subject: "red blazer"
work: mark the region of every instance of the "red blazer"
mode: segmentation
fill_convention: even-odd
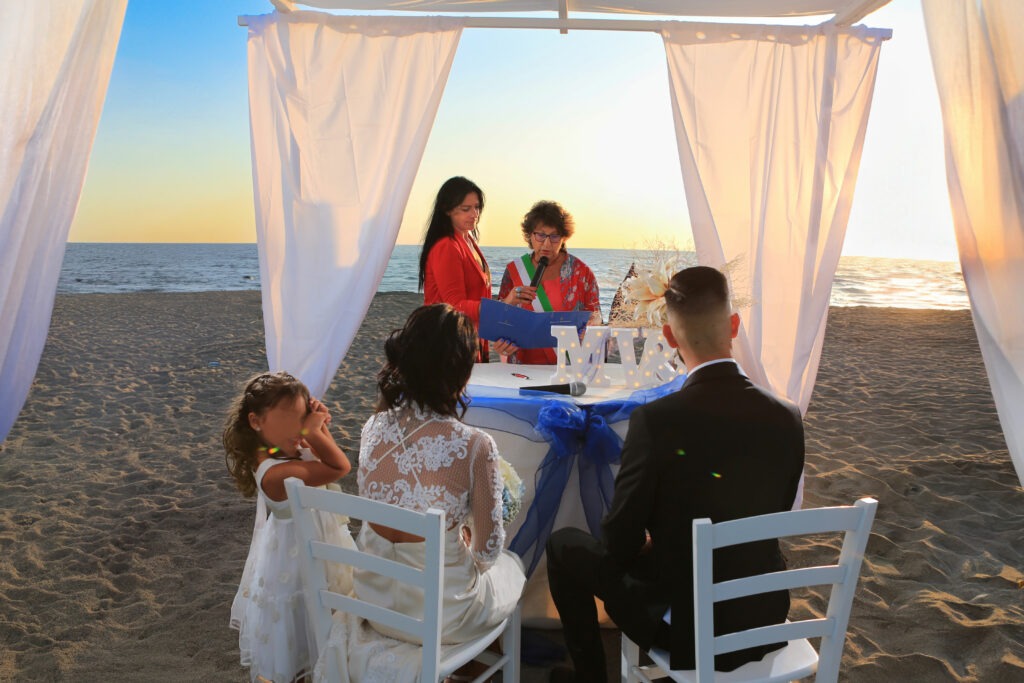
[[[424,280],[424,304],[448,303],[468,316],[478,328],[479,324],[480,299],[491,298],[491,280],[484,256],[475,242],[470,246],[465,239],[456,236],[443,238],[433,245],[428,255]],[[487,362],[489,351],[487,341],[481,340],[478,362]],[[485,264],[484,270],[480,267],[479,260]],[[480,257],[478,262],[472,250]]]

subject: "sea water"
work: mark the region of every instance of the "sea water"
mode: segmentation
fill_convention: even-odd
[[[261,286],[256,244],[220,244],[72,243],[67,245],[57,293],[167,292],[257,290]],[[968,309],[969,305],[958,263],[947,262],[861,257],[843,257],[840,261],[831,292],[831,304],[835,306],[862,306],[934,309]],[[594,272],[600,286],[602,307],[607,316],[614,293],[633,262],[647,256],[632,250],[572,249],[572,253],[584,261]],[[394,251],[377,291],[417,292],[420,245],[398,245]],[[496,292],[506,264],[524,253],[524,247],[484,247],[484,252],[489,262]]]

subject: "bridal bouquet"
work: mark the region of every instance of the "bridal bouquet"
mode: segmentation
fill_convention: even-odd
[[[525,490],[525,486],[513,467],[503,458],[499,456],[498,461],[499,472],[503,482],[502,501],[502,510],[503,524],[507,528],[516,517],[520,511]]]

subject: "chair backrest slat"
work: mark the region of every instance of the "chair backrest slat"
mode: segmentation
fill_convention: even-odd
[[[718,548],[767,539],[856,530],[861,522],[862,514],[855,506],[839,506],[833,507],[806,509],[769,514],[720,522],[715,525],[713,547]]]
[[[877,504],[874,499],[864,498],[849,506],[811,509],[777,513],[713,524],[709,519],[693,519],[694,606],[696,677],[698,683],[714,681],[714,656],[754,646],[805,638],[821,637],[817,681],[836,681],[857,581]],[[836,532],[844,532],[844,541],[836,565],[795,569],[715,583],[713,576],[713,549],[755,541]],[[714,602],[776,590],[790,589],[818,585],[832,585],[825,618],[816,618],[752,629],[737,633],[714,636]]]
[[[314,558],[345,564],[397,580],[403,583],[417,585],[421,583],[424,579],[423,571],[402,563],[362,552],[358,550],[347,548],[342,548],[332,544],[316,541],[311,544],[311,551]]]
[[[816,638],[834,634],[836,625],[834,619],[824,618],[817,618],[784,623],[755,628],[740,632],[721,635],[714,639],[714,648],[715,654],[721,654],[772,643],[783,642],[805,638]]]
[[[816,586],[843,583],[849,568],[837,565],[824,566],[800,568],[764,574],[721,582],[714,586],[713,596],[715,603],[740,597],[800,587]]]
[[[327,590],[320,590],[320,599],[325,606],[331,609],[358,615],[363,618],[378,622],[418,637],[423,638],[424,622],[401,613]]]
[[[303,487],[300,490],[300,502],[303,507],[309,507],[328,512],[346,515],[356,519],[371,520],[377,524],[403,530],[416,535],[424,537],[433,530],[434,522],[426,513],[422,513],[351,494],[340,493],[344,498],[338,496],[339,492],[321,488]]]

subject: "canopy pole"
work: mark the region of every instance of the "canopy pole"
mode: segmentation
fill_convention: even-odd
[[[554,29],[566,34],[569,30],[595,30],[649,32],[660,34],[666,25],[678,21],[652,20],[577,19],[485,17],[462,16],[464,28],[536,29]],[[869,28],[868,31],[880,40],[889,40],[893,34],[891,29]],[[237,18],[238,26],[248,26],[248,15],[242,15]],[[707,23],[712,26],[720,27],[727,24],[693,21],[684,21],[688,24]],[[825,24],[810,25],[809,30],[829,25],[827,21]],[[742,24],[746,28],[757,26],[756,24]],[[784,28],[796,28],[788,26]]]
[[[666,22],[657,20],[630,20],[529,18],[491,17],[480,17],[462,16],[464,28],[507,28],[530,29],[556,29],[563,33],[573,30],[607,30],[661,32]],[[248,26],[248,15],[240,15],[237,20],[239,26]]]

